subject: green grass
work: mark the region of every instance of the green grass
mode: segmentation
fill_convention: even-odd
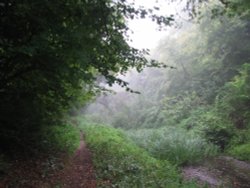
[[[80,127],[86,135],[85,141],[92,152],[93,161],[96,174],[98,187],[119,187],[123,188],[127,187],[136,188],[161,188],[195,187],[195,185],[183,185],[180,183],[181,179],[175,167],[166,161],[156,159],[152,157],[144,150],[135,145],[130,139],[128,139],[122,131],[103,125],[80,125]]]
[[[190,164],[195,163],[205,158],[215,155],[217,152],[217,147],[207,142],[196,134],[183,129],[173,128],[169,127],[167,128],[155,129],[151,129],[133,130],[126,132],[132,140],[134,140],[137,145],[145,149],[155,157],[160,159],[164,159],[178,165]]]
[[[250,143],[246,143],[248,144],[244,144],[232,147],[232,148],[227,151],[228,154],[238,159],[246,161],[250,161]]]
[[[78,128],[74,127],[71,125],[62,125],[60,126],[56,126],[44,127],[42,131],[41,132],[42,137],[41,140],[41,147],[46,149],[58,151],[64,151],[70,154],[71,154],[76,150],[80,143],[80,136]]]

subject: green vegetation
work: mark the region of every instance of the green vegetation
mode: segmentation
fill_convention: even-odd
[[[142,129],[135,131],[128,131],[128,134],[138,145],[146,150],[150,153],[156,158],[168,160],[174,164],[180,165],[196,163],[201,160],[215,155],[217,153],[217,149],[214,145],[207,143],[205,139],[196,134],[192,132],[188,132],[184,129],[172,128],[150,129]]]
[[[236,146],[231,149],[230,149],[227,151],[228,153],[229,154],[236,158],[240,159],[241,160],[250,161],[250,143],[246,143],[248,144],[238,145]]]
[[[42,131],[41,132],[41,144],[42,144],[41,148],[43,148],[45,150],[51,149],[52,150],[59,151],[63,151],[68,153],[71,154],[79,147],[80,139],[79,130],[71,125],[65,125],[61,126],[56,126],[44,127]]]
[[[243,0],[218,0],[214,1],[200,0],[188,0],[186,9],[191,17],[190,22],[183,21],[181,30],[169,29],[169,35],[162,39],[150,58],[146,58],[149,54],[147,49],[138,50],[129,45],[129,29],[126,20],[137,18],[150,18],[160,26],[169,25],[175,20],[172,16],[165,17],[155,14],[158,8],[146,9],[142,7],[135,8],[133,3],[123,0],[84,0],[64,0],[51,2],[44,0],[9,0],[0,3],[0,50],[0,176],[6,172],[14,158],[37,156],[43,152],[53,154],[62,152],[72,154],[79,145],[79,129],[84,131],[87,143],[92,152],[99,187],[191,187],[196,185],[183,184],[178,169],[185,165],[196,163],[222,153],[227,154],[239,159],[250,161],[250,21],[250,3]],[[105,85],[113,86],[115,83],[125,89],[113,95],[101,95],[106,90]],[[135,69],[137,73],[132,71],[127,81],[120,79],[120,75],[124,75],[130,71]],[[136,96],[131,88],[142,93]],[[111,126],[99,125],[100,121]]]
[[[85,125],[83,124],[79,126],[84,132],[86,136],[86,141],[93,154],[93,160],[98,182],[98,187],[171,187],[196,187],[193,185],[180,185],[180,177],[177,172],[176,168],[167,161],[163,160],[159,160],[152,157],[144,150],[136,146],[122,131],[103,125]]]
[[[64,124],[68,112],[75,113],[74,108],[84,105],[103,89],[98,83],[106,83],[110,85],[116,83],[132,92],[127,83],[116,77],[118,73],[126,73],[129,68],[136,68],[139,72],[146,66],[161,66],[154,61],[148,61],[145,57],[147,50],[138,50],[128,45],[127,33],[128,29],[125,19],[136,17],[152,17],[160,25],[170,24],[172,17],[160,17],[154,14],[154,10],[137,9],[125,1],[112,1],[108,0],[92,1],[65,0],[53,2],[42,0],[32,1],[11,0],[0,2],[0,9],[0,32],[0,110],[0,144],[1,152],[8,152],[16,149],[25,150],[27,145],[31,145],[43,127]]]
[[[189,6],[193,6],[199,18],[194,18],[193,22],[198,24],[185,23],[181,31],[177,30],[175,36],[167,36],[159,45],[155,51],[153,57],[174,67],[174,69],[146,69],[139,76],[132,72],[128,78],[132,83],[132,87],[140,91],[141,95],[134,96],[121,91],[112,96],[101,96],[89,109],[86,114],[91,114],[93,121],[106,123],[118,128],[124,129],[139,146],[145,149],[155,157],[167,159],[176,164],[188,164],[215,154],[214,148],[218,148],[218,152],[225,152],[237,157],[244,159],[234,154],[245,151],[237,148],[245,148],[250,142],[248,134],[250,130],[250,65],[249,61],[250,55],[249,18],[249,3],[230,1],[215,1],[196,7],[196,1],[190,2]],[[235,152],[226,152],[230,150]]]

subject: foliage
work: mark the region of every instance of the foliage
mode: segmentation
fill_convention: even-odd
[[[147,70],[141,74],[142,78],[133,77],[129,79],[137,79],[134,87],[138,87],[142,94],[137,97],[129,97],[116,105],[114,101],[120,97],[119,93],[110,100],[106,100],[106,104],[110,104],[110,113],[106,116],[113,125],[125,129],[130,129],[131,133],[136,128],[150,128],[169,127],[180,127],[192,131],[200,136],[206,142],[214,144],[222,150],[229,148],[233,145],[248,143],[247,135],[240,137],[242,132],[249,130],[250,107],[249,98],[249,74],[249,54],[250,48],[249,27],[249,23],[244,15],[238,16],[237,12],[232,16],[228,16],[229,12],[226,14],[216,15],[210,11],[219,7],[223,8],[221,3],[212,2],[200,7],[200,12],[201,18],[197,20],[200,24],[184,24],[182,31],[178,31],[175,37],[170,36],[161,42],[155,53],[155,57],[164,62],[173,65],[177,69],[169,70]],[[138,138],[134,136],[138,143],[149,150],[157,147],[145,138],[152,137],[142,134],[138,129]],[[161,155],[161,151],[159,148],[159,152],[155,152],[154,156]],[[183,131],[180,135],[185,138],[187,134]],[[179,161],[189,161],[188,156]],[[169,142],[162,142],[162,147]],[[157,140],[152,143],[159,143]],[[185,146],[185,142],[183,144],[179,146]]]
[[[179,180],[180,180],[175,168],[166,161],[161,161],[149,156],[143,149],[139,148],[120,131],[113,128],[102,125],[81,125],[81,130],[82,129],[86,136],[86,141],[93,154],[94,165],[96,172],[98,183],[98,187],[167,187],[181,187]]]
[[[248,90],[242,95],[231,86],[231,89],[225,89],[225,85],[228,85],[237,75],[242,74],[238,71],[249,61],[250,40],[249,42],[249,22],[239,16],[230,17],[223,15],[211,19],[212,14],[208,8],[212,8],[217,5],[208,3],[208,5],[201,7],[200,11],[203,16],[199,21],[199,24],[184,24],[181,31],[174,30],[176,36],[168,36],[161,42],[155,52],[153,57],[172,66],[176,69],[166,70],[162,69],[154,70],[145,70],[139,77],[130,73],[129,79],[134,81],[133,87],[138,89],[141,93],[139,96],[133,97],[120,92],[113,96],[98,100],[97,104],[94,108],[104,107],[101,112],[91,111],[91,114],[96,112],[96,117],[99,114],[100,121],[106,122],[118,127],[126,129],[141,128],[156,128],[164,126],[171,126],[182,125],[189,122],[196,126],[203,126],[207,122],[202,122],[203,114],[210,125],[214,121],[220,120],[224,127],[229,127],[237,121],[242,121],[247,124],[249,118],[246,98]],[[213,119],[209,120],[207,118],[212,117],[207,114],[206,110],[211,110],[216,112],[211,112],[217,116]],[[235,96],[245,96],[245,102]],[[105,107],[98,103],[105,101]],[[232,103],[239,105],[232,108]],[[236,109],[230,112],[229,108]],[[249,87],[245,83],[243,87]],[[188,128],[190,126],[184,125]]]
[[[202,159],[215,155],[217,152],[217,147],[211,144],[206,142],[206,140],[197,135],[192,132],[187,132],[186,130],[178,128],[163,128],[161,129],[139,129],[136,131],[128,131],[128,134],[138,145],[146,150],[154,156],[154,157],[171,161],[174,164],[182,165],[187,164],[191,164],[197,162]]]
[[[166,97],[162,100],[163,106],[161,114],[162,113],[165,117],[165,121],[163,122],[167,125],[173,125],[180,124],[182,120],[184,120],[188,118],[190,118],[191,114],[195,109],[201,105],[204,105],[204,103],[200,97],[194,92],[192,93],[187,92],[184,94],[171,97]]]
[[[218,113],[211,110],[206,113],[203,114],[200,118],[201,118],[200,123],[201,124],[200,127],[202,133],[205,139],[206,139],[210,142],[218,146],[219,146],[223,151],[228,144],[233,137],[235,133],[234,132],[235,129],[234,128],[230,121],[222,117]]]
[[[229,114],[229,118],[233,121],[235,127],[239,128],[237,129],[249,128],[250,122],[250,95],[249,97],[250,89],[249,83],[250,81],[250,63],[245,63],[247,64],[243,64],[239,72],[239,75],[235,76],[232,81],[228,82],[225,87],[225,89],[227,93],[222,97],[220,105],[223,107],[223,105],[227,104],[227,106],[223,108]]]
[[[16,144],[27,140],[28,145],[30,143],[26,138],[31,137],[33,133],[39,132],[42,126],[62,124],[66,113],[74,106],[82,106],[94,96],[100,89],[98,85],[101,81],[110,84],[117,83],[131,91],[126,82],[116,77],[118,73],[125,73],[131,66],[140,71],[146,66],[161,66],[156,61],[149,61],[143,56],[149,53],[145,50],[139,50],[132,48],[128,44],[126,19],[149,17],[160,25],[169,24],[174,18],[154,15],[154,10],[141,8],[135,9],[133,5],[123,0],[115,1],[106,0],[94,1],[75,0],[71,1],[66,0],[50,2],[45,0],[30,0],[26,1],[14,0],[0,2],[0,22],[1,26],[0,33],[1,38],[0,43],[0,125],[1,148],[8,144],[12,149]]]
[[[246,134],[244,134],[249,128],[249,101],[249,86],[248,82],[249,76],[248,70],[249,64],[243,64],[238,76],[237,74],[231,81],[226,83],[224,87],[222,87],[220,91],[216,97],[214,105],[204,108],[197,108],[196,110],[192,110],[188,118],[184,119],[181,123],[182,126],[189,129],[190,128],[200,129],[201,132],[206,139],[211,142],[217,145],[222,149],[224,149],[227,147],[231,147],[232,145],[246,143],[248,140]],[[244,131],[241,130],[244,129]]]
[[[247,134],[249,127],[249,111],[250,113],[249,104],[249,68],[249,64],[243,64],[238,74],[231,81],[226,83],[224,87],[221,90],[216,98],[215,103],[212,109],[201,117],[202,121],[200,122],[205,125],[206,124],[204,131],[207,139],[216,144],[221,146],[222,149],[226,147],[230,147],[239,144],[247,143],[249,140]]]
[[[246,143],[248,144],[244,144],[233,147],[228,150],[227,153],[238,159],[243,160],[250,161],[250,143]]]
[[[63,151],[68,153],[69,154],[73,154],[73,153],[77,148],[79,146],[80,140],[79,130],[71,125],[62,125],[60,126],[53,126],[43,127],[43,129],[40,134],[41,134],[41,140],[39,144],[41,144],[40,149],[55,151]]]
[[[230,140],[229,146],[230,148],[232,147],[236,147],[234,146],[245,144],[250,142],[250,129],[244,129],[240,130],[237,130],[234,137]]]
[[[183,128],[187,130],[192,130],[196,131],[200,128],[203,123],[203,115],[207,113],[210,109],[209,106],[201,106],[191,110],[190,109],[189,116],[181,121],[179,125]]]
[[[232,16],[238,15],[242,15],[247,16],[247,15],[249,16],[245,18],[249,18],[250,13],[249,11],[250,7],[250,3],[248,1],[240,0],[225,0],[227,1],[220,0],[220,2],[221,2],[225,5],[227,13],[228,14]]]
[[[185,9],[188,11],[191,10],[189,13],[190,18],[194,18],[193,19],[201,15],[200,7],[205,4],[206,5],[209,3],[214,3],[218,6],[215,6],[209,10],[211,13],[213,18],[214,18],[225,15],[232,17],[235,16],[242,15],[247,18],[249,18],[250,12],[249,13],[250,4],[248,1],[242,0],[215,0],[217,1],[211,0],[187,0],[186,7]],[[183,0],[178,0],[181,1]]]

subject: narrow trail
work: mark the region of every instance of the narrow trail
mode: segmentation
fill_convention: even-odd
[[[91,157],[91,153],[86,146],[85,142],[84,141],[84,136],[82,132],[80,132],[80,145],[78,149],[76,151],[70,162],[64,170],[60,173],[58,175],[59,178],[58,181],[63,188],[96,188],[96,179],[95,179],[93,167]]]
[[[96,188],[96,180],[92,163],[91,157],[91,153],[86,146],[84,141],[84,137],[82,132],[80,132],[80,145],[72,157],[68,157],[65,153],[63,153],[55,158],[58,160],[54,161],[50,156],[41,156],[37,158],[33,158],[16,160],[9,171],[9,173],[2,179],[0,179],[0,188],[58,188]]]
[[[227,156],[221,156],[205,161],[204,163],[196,166],[188,166],[183,168],[182,171],[183,176],[186,181],[194,180],[195,181],[201,186],[206,185],[210,188],[250,188],[250,164]]]

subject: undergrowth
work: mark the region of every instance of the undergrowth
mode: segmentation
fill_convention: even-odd
[[[60,126],[54,126],[44,127],[42,131],[41,130],[42,140],[41,147],[47,150],[51,150],[67,152],[67,153],[71,154],[76,150],[80,143],[79,130],[71,125],[64,125]]]
[[[247,129],[237,130],[234,137],[233,138],[230,142],[230,143],[227,149],[226,148],[226,153],[240,160],[249,161],[250,163],[250,128]]]
[[[163,188],[167,187],[171,188],[186,187],[195,187],[195,184],[184,185],[180,183],[181,179],[175,167],[165,160],[158,160],[152,157],[143,149],[135,145],[122,131],[103,125],[82,125],[79,126],[82,129],[86,136],[85,140],[93,155],[93,161],[96,174],[98,187],[122,187],[120,188],[128,187],[135,188],[139,187],[156,188]]]
[[[190,164],[195,163],[202,159],[215,155],[217,152],[217,147],[209,143],[204,139],[193,133],[183,129],[178,128],[174,128],[168,127],[169,128],[153,129],[141,129],[137,130],[127,131],[127,133],[132,140],[139,146],[143,148],[149,152],[153,156],[160,159],[164,159],[178,165]]]
[[[250,143],[246,143],[248,144],[244,144],[233,147],[228,150],[227,153],[232,156],[238,159],[246,161],[250,161]]]

